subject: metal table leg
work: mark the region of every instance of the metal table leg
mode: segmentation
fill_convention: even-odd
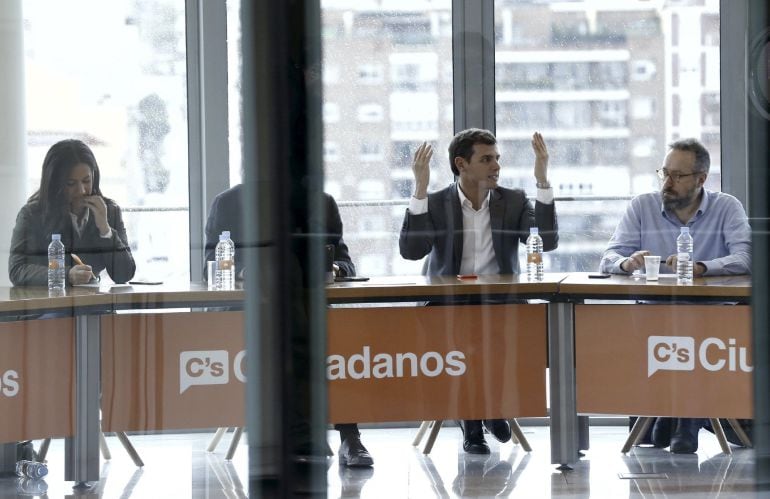
[[[100,317],[96,315],[76,316],[75,379],[75,403],[74,436],[65,439],[65,480],[75,482],[76,486],[99,480],[99,430],[99,389],[100,367]]]
[[[561,470],[571,469],[570,464],[578,461],[578,422],[576,404],[576,390],[574,356],[575,351],[574,340],[574,307],[571,303],[553,302],[548,304],[548,318],[550,401],[551,464],[559,464]]]

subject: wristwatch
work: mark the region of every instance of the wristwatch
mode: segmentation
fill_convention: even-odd
[[[536,182],[536,187],[539,189],[546,189],[551,188],[550,182],[546,180],[545,182]]]

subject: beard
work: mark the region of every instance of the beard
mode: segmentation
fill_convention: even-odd
[[[661,194],[663,205],[666,210],[673,211],[685,208],[687,207],[696,200],[700,191],[700,187],[693,187],[691,190],[681,195],[677,195],[674,191],[661,190]]]

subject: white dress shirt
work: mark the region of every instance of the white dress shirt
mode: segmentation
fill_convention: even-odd
[[[492,242],[491,221],[489,210],[489,203],[491,192],[486,196],[479,210],[474,210],[471,203],[458,186],[458,195],[462,209],[463,225],[463,242],[460,274],[467,274],[484,275],[499,274],[499,266],[497,262]],[[428,212],[428,198],[418,199],[413,196],[410,200],[409,212],[413,215],[420,215]],[[553,188],[542,189],[537,188],[537,201],[547,204],[553,203]]]
[[[462,209],[463,225],[463,243],[460,274],[471,274],[480,275],[499,274],[499,266],[496,259],[492,241],[491,222],[489,211],[490,194],[488,193],[478,210],[474,209],[471,202],[464,194],[461,188],[457,190]]]

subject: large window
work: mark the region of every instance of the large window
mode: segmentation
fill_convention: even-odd
[[[22,6],[25,23],[26,81],[28,144],[28,195],[38,189],[43,156],[52,144],[65,138],[79,138],[91,147],[100,166],[102,192],[122,206],[130,244],[137,264],[137,276],[163,280],[189,280],[189,249],[185,14],[183,2],[172,0],[128,0],[117,2],[93,0],[25,0]]]
[[[683,137],[697,137],[710,149],[712,165],[707,188],[720,190],[719,51],[719,2],[715,0],[696,2],[661,2],[629,1],[604,3],[551,1],[527,2],[497,0],[495,7],[497,135],[502,144],[503,185],[525,188],[531,196],[535,192],[529,136],[536,130],[543,133],[550,149],[550,176],[557,197],[571,198],[558,201],[560,249],[546,255],[550,271],[592,271],[598,267],[600,256],[631,196],[660,188],[654,173],[663,160],[668,142]]]
[[[547,255],[550,271],[595,271],[602,252],[630,196],[660,188],[654,172],[662,163],[668,142],[683,137],[697,137],[711,150],[712,166],[707,187],[718,191],[721,184],[719,94],[719,2],[657,2],[635,1],[605,3],[496,0],[495,7],[495,74],[496,130],[503,158],[502,185],[525,189],[531,197],[535,195],[530,137],[536,129],[544,134],[551,153],[550,174],[558,204],[561,244],[557,251]],[[422,264],[402,260],[397,249],[397,236],[406,203],[412,191],[411,156],[418,144],[427,139],[436,148],[432,168],[431,191],[452,181],[445,159],[446,144],[453,132],[452,111],[451,14],[449,2],[392,2],[383,7],[354,6],[349,2],[325,0],[323,6],[325,130],[327,189],[341,204],[346,237],[362,272],[370,275],[418,273]],[[381,192],[389,203],[376,204],[374,195]],[[363,222],[371,216],[379,223]]]
[[[418,274],[423,264],[402,259],[398,250],[398,235],[408,199],[413,192],[411,158],[417,146],[426,139],[436,147],[431,180],[431,189],[448,184],[452,180],[448,164],[444,159],[446,148],[452,136],[451,0],[376,3],[322,0],[322,27],[324,90],[324,147],[325,189],[339,204],[344,226],[344,236],[360,273],[367,275]]]

